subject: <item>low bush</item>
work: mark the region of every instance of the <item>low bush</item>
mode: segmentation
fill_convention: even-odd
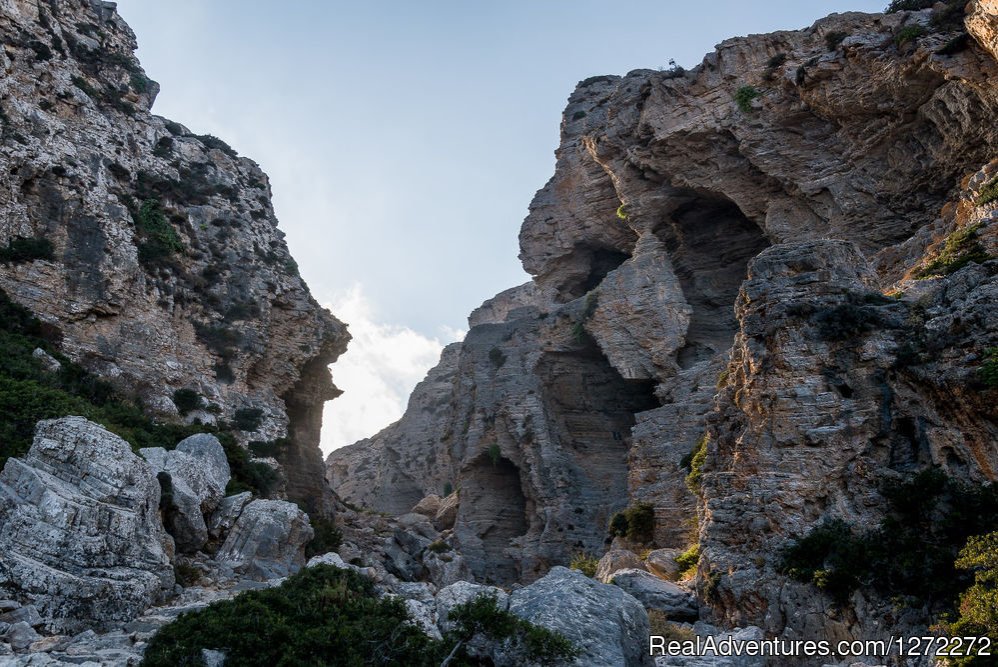
[[[910,42],[911,42],[926,34],[926,30],[920,25],[911,25],[903,27],[895,36],[894,41],[895,45],[899,48]]]
[[[625,537],[630,540],[641,543],[649,543],[653,540],[655,525],[655,517],[653,505],[645,503],[638,503],[616,514],[611,518],[609,530],[611,537]]]
[[[900,11],[916,11],[929,8],[935,4],[936,0],[892,0],[885,9],[885,13],[892,13]]]
[[[175,391],[172,397],[174,404],[181,415],[185,415],[192,411],[200,409],[203,405],[203,400],[197,391],[187,388],[182,388]]]
[[[941,249],[935,259],[916,272],[914,277],[923,278],[941,275],[947,275],[955,272],[972,262],[981,263],[991,259],[979,239],[978,232],[983,223],[979,223],[955,230],[945,240]]]
[[[697,442],[692,450],[685,456],[681,462],[681,467],[689,471],[684,480],[686,485],[694,495],[699,495],[701,490],[703,469],[706,459],[706,446],[709,438],[706,432]]]
[[[700,556],[700,544],[694,544],[674,559],[680,569],[680,578],[685,579],[692,577],[696,573],[696,569],[698,565]]]
[[[505,363],[507,356],[499,347],[492,347],[489,352],[489,359],[492,365],[496,369],[501,368]]]
[[[138,256],[140,263],[148,267],[157,267],[174,254],[183,250],[183,245],[179,236],[164,214],[158,201],[154,199],[146,199],[137,212],[133,213],[137,233],[140,240],[138,246]]]
[[[998,177],[996,177],[987,182],[981,189],[976,200],[976,204],[980,206],[986,205],[998,200]]]
[[[372,581],[354,572],[323,565],[301,570],[276,588],[246,592],[230,600],[215,603],[201,611],[184,614],[158,632],[148,643],[142,664],[148,667],[167,667],[201,666],[204,648],[226,653],[226,663],[246,667],[286,667],[302,665],[404,665],[435,667],[448,658],[454,667],[482,664],[478,659],[470,658],[464,648],[475,636],[503,643],[504,649],[527,662],[549,665],[576,658],[579,651],[561,635],[526,622],[508,611],[499,610],[495,596],[481,596],[451,609],[448,616],[455,629],[441,640],[430,639],[410,618],[401,597],[377,597]]]
[[[753,86],[747,85],[738,88],[734,95],[735,102],[740,110],[744,113],[749,113],[752,109],[752,102],[762,94]]]
[[[305,553],[306,559],[338,550],[342,542],[342,532],[335,525],[333,520],[321,516],[314,512],[310,516],[310,523],[315,535],[305,546]]]
[[[998,485],[966,485],[949,478],[936,469],[929,469],[901,482],[891,482],[883,484],[880,492],[887,502],[887,514],[878,527],[861,532],[839,519],[825,522],[791,543],[782,553],[780,570],[793,578],[811,583],[830,594],[837,603],[844,604],[858,587],[872,588],[887,596],[907,596],[922,604],[945,610],[968,585],[970,577],[953,566],[956,555],[970,537],[998,530]]]
[[[958,607],[958,615],[955,621],[942,623],[942,629],[948,637],[989,637],[995,646],[998,642],[998,531],[984,535],[971,537],[960,553],[955,567],[974,575],[974,584],[961,595]],[[970,655],[965,657],[951,658],[947,663],[953,667],[972,667],[996,664],[993,657]]]
[[[263,410],[258,408],[240,408],[235,411],[232,424],[237,429],[246,432],[253,432],[259,429],[262,423],[263,415]]]
[[[591,578],[595,576],[599,561],[599,559],[587,553],[579,552],[574,555],[569,564],[570,569],[576,570]]]

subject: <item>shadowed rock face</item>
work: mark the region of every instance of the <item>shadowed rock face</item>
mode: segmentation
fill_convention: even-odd
[[[681,548],[701,542],[700,589],[718,621],[755,624],[774,634],[847,639],[925,629],[928,619],[913,612],[898,616],[871,591],[840,610],[813,587],[788,581],[776,571],[778,555],[791,539],[830,517],[873,527],[885,512],[879,484],[933,465],[972,483],[996,478],[994,395],[977,379],[982,355],[998,343],[993,306],[998,239],[994,204],[979,205],[981,190],[998,175],[995,75],[993,2],[969,4],[971,40],[958,49],[960,29],[938,28],[931,11],[833,15],[804,30],[727,40],[690,73],[641,71],[583,80],[568,100],[554,177],[536,194],[520,233],[520,258],[534,281],[489,300],[469,317],[470,332],[415,391],[404,419],[373,438],[333,453],[327,461],[330,482],[346,499],[393,512],[397,487],[409,505],[447,484],[460,491],[455,536],[476,577],[498,581],[535,578],[579,551],[602,553],[609,517],[630,503],[649,502],[657,516],[652,546]],[[702,488],[695,497],[686,484],[682,460],[700,440],[707,443]],[[931,280],[912,280],[945,260],[962,233],[975,257]],[[919,25],[926,33],[908,44],[894,39],[904,28]],[[745,86],[756,95],[743,110],[734,98]]]
[[[344,350],[349,337],[344,326],[316,303],[297,271],[272,210],[268,179],[256,164],[220,142],[149,113],[160,86],[147,78],[134,56],[135,36],[113,9],[89,2],[28,3],[15,0],[3,3],[0,26],[6,48],[0,56],[3,129],[0,138],[0,248],[17,238],[45,238],[54,248],[52,259],[0,264],[0,287],[14,300],[32,310],[61,341],[62,351],[162,417],[179,417],[171,398],[175,389],[194,389],[229,420],[240,407],[263,410],[262,424],[246,440],[270,440],[290,434],[291,444],[282,456],[289,497],[322,508],[325,504],[317,431],[323,402],[335,395],[326,367]],[[141,212],[148,201],[162,213],[167,236],[173,238],[174,252],[158,254]],[[197,417],[213,421],[214,415],[199,411]]]

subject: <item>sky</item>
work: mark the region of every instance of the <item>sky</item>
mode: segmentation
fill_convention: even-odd
[[[411,389],[437,361],[442,345],[463,337],[468,313],[495,293],[529,280],[518,263],[518,230],[533,195],[552,175],[562,109],[577,82],[591,76],[667,66],[671,59],[690,69],[726,37],[805,27],[833,11],[881,11],[887,0],[654,2],[646,0],[422,0],[270,0],[119,0],[118,11],[137,33],[141,61],[148,75],[163,86],[153,111],[184,124],[197,134],[213,133],[259,164],[270,176],[276,212],[291,251],[317,300],[350,325],[354,342],[333,369],[334,382],[346,393],[326,407],[322,443],[324,452],[369,436],[401,416]]]

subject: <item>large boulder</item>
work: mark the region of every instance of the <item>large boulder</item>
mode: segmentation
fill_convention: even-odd
[[[695,598],[691,592],[673,582],[664,580],[647,571],[635,569],[624,569],[613,574],[611,582],[633,596],[647,609],[654,609],[664,612],[670,620],[696,621],[700,612]]]
[[[174,537],[178,551],[192,553],[203,547],[210,537],[205,517],[210,515],[220,504],[230,477],[230,470],[222,445],[213,435],[197,434],[184,440],[173,450],[168,451],[162,448],[144,448],[139,452],[153,468],[161,481],[164,504],[164,523],[168,532]]]
[[[670,580],[674,580],[678,578],[682,572],[679,564],[675,559],[684,553],[683,550],[674,548],[666,548],[650,551],[646,557],[644,564],[646,569],[662,578]]]
[[[103,629],[132,619],[173,588],[172,542],[159,521],[160,486],[151,467],[132,452],[126,441],[79,416],[39,422],[33,444],[25,458],[8,460],[0,476],[0,597],[10,597],[38,608],[51,631],[76,632],[89,628]]]
[[[530,622],[561,633],[581,649],[582,653],[576,664],[588,667],[635,667],[651,664],[648,652],[649,623],[646,611],[636,599],[619,587],[603,584],[566,567],[556,566],[546,576],[523,588],[513,592],[510,597],[509,611]]]
[[[249,578],[262,581],[289,576],[305,566],[304,545],[312,539],[314,532],[310,525],[308,516],[294,504],[278,500],[254,500],[245,506],[215,557],[217,562]]]

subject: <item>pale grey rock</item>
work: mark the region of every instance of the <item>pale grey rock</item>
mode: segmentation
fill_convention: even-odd
[[[629,569],[644,569],[644,563],[637,555],[631,551],[624,549],[611,549],[601,557],[598,563],[594,578],[603,583],[609,583],[614,573],[620,570]]]
[[[5,641],[0,641],[0,657],[10,656],[14,654],[13,649],[10,644]]]
[[[305,565],[304,546],[314,535],[307,515],[292,503],[276,500],[254,500],[245,506],[228,536],[215,557],[216,561],[251,579],[260,581],[289,576]]]
[[[41,635],[27,622],[21,621],[11,625],[5,634],[5,638],[15,651],[24,651],[34,642],[40,639]]]
[[[644,561],[645,569],[662,578],[670,580],[676,580],[680,574],[680,567],[675,559],[685,551],[681,549],[657,549],[648,553]]]
[[[211,539],[216,540],[224,539],[234,525],[243,509],[252,499],[252,493],[247,491],[236,495],[223,498],[207,522],[208,533]]]
[[[683,621],[696,621],[699,615],[699,607],[693,593],[673,582],[664,580],[645,570],[631,569],[623,569],[612,574],[609,582],[621,588],[638,600],[647,609],[655,609],[666,613],[670,620]]]
[[[50,373],[56,373],[60,371],[63,365],[56,359],[40,348],[36,348],[32,353],[32,356],[40,362],[46,371]]]
[[[171,394],[178,388],[192,388],[221,409],[221,419],[230,420],[236,410],[249,404],[266,410],[259,440],[289,436],[290,446],[280,455],[291,499],[326,505],[332,500],[323,483],[319,435],[322,405],[337,394],[327,370],[350,340],[345,326],[318,305],[296,268],[272,209],[270,181],[257,164],[150,112],[160,85],[146,78],[135,55],[137,37],[109,2],[89,1],[38,7],[5,0],[0,25],[4,44],[12,50],[0,57],[6,132],[20,138],[0,146],[0,191],[12,193],[0,202],[0,247],[17,237],[43,237],[54,243],[54,258],[0,266],[0,288],[61,333],[60,352],[114,385],[122,395],[136,397],[159,418],[177,418]],[[136,205],[149,198],[157,198],[167,217],[186,221],[175,226],[183,250],[172,257],[169,271],[142,262],[135,227]],[[210,330],[223,326],[239,342],[222,348],[212,343]],[[38,60],[28,44],[51,51],[54,57]],[[94,69],[96,60],[115,64]]]
[[[434,494],[430,494],[419,501],[409,512],[419,514],[431,519],[435,517],[440,509],[442,498],[438,495]]]
[[[221,651],[206,649],[202,649],[202,660],[204,664],[204,667],[224,667],[226,660],[226,654]]]
[[[205,519],[216,510],[224,496],[230,473],[224,451],[217,438],[208,434],[199,434],[190,437],[179,443],[176,449],[168,451],[162,448],[146,448],[139,451],[156,473],[166,473],[170,478],[170,496],[173,505],[165,511],[164,521],[167,531],[173,536],[178,550],[184,553],[193,553],[202,548],[208,540],[209,534]]]
[[[473,579],[472,573],[465,558],[459,553],[453,550],[439,553],[428,549],[424,554],[422,562],[426,570],[428,578],[438,587],[442,588],[460,581],[468,581]]]
[[[459,494],[456,491],[442,499],[439,509],[433,519],[433,524],[436,529],[441,531],[445,530],[449,530],[453,528],[456,520],[460,504]]]
[[[767,663],[765,657],[744,655],[738,656],[715,655],[712,651],[703,656],[655,656],[655,667],[765,667]],[[760,628],[753,626],[712,634],[717,642],[728,639],[741,642],[748,641],[760,641],[764,639],[764,633]]]
[[[173,547],[158,518],[159,485],[151,468],[133,453],[127,443],[97,425],[78,417],[39,422],[32,447],[23,459],[9,459],[0,477],[0,590],[36,607],[52,630],[73,632],[89,627],[101,628],[133,618],[174,586],[169,548]]]
[[[0,600],[0,613],[6,613],[10,611],[16,610],[22,606],[18,601],[14,600]]]
[[[33,627],[38,627],[43,624],[43,620],[37,609],[32,605],[26,605],[0,615],[0,621],[12,624],[19,622],[26,622]]]
[[[442,635],[438,626],[435,603],[431,598],[429,601],[422,601],[411,599],[405,599],[404,602],[406,609],[413,623],[428,636],[438,641],[442,639]]]
[[[582,653],[576,664],[591,667],[632,667],[651,664],[647,645],[649,628],[647,613],[637,600],[620,588],[600,583],[577,572],[557,565],[544,577],[525,587],[513,592],[509,599],[509,611],[530,622],[561,633],[581,649]]]

